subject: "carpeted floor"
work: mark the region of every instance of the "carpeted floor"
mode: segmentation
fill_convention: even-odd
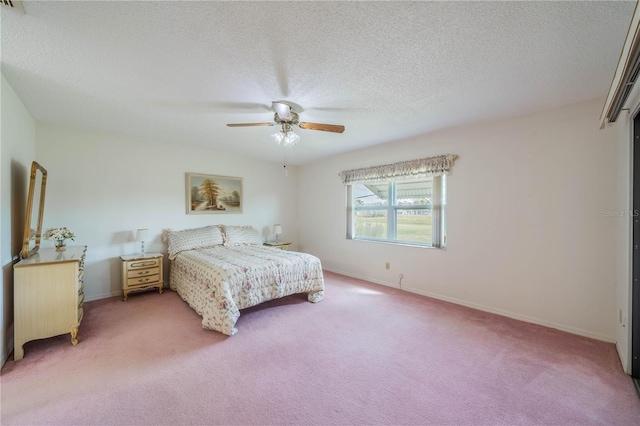
[[[239,332],[232,338],[201,328],[200,318],[173,291],[132,294],[126,303],[116,298],[87,303],[77,346],[71,346],[68,335],[27,343],[23,361],[5,363],[1,377],[1,425],[27,424],[230,425],[434,424],[439,425],[640,425],[640,402],[630,377],[623,373],[613,345],[399,291],[326,272],[326,300],[312,305],[300,294],[243,311],[237,325]]]

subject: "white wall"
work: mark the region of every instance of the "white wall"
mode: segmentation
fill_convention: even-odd
[[[36,129],[36,158],[48,171],[47,189],[43,228],[66,226],[77,234],[76,241],[69,244],[88,245],[84,279],[86,299],[91,300],[121,294],[121,270],[119,255],[139,252],[141,244],[133,242],[135,228],[149,228],[151,240],[145,244],[146,252],[159,251],[166,253],[166,247],[160,237],[163,228],[184,229],[214,224],[253,225],[262,232],[264,238],[272,238],[269,233],[275,223],[282,223],[284,232],[282,238],[295,240],[297,227],[297,169],[291,166],[288,177],[284,176],[281,165],[252,159],[228,153],[156,143],[38,123]],[[243,177],[243,214],[222,214],[186,215],[185,172]],[[53,247],[53,242],[44,240],[43,247]],[[168,261],[164,269],[168,272]]]
[[[398,286],[399,274],[403,274],[402,286],[406,290],[607,341],[616,341],[616,219],[604,213],[616,209],[617,158],[615,130],[599,130],[598,119],[604,101],[596,100],[566,107],[490,124],[457,129],[333,157],[301,168],[299,172],[300,240],[302,249],[320,257],[326,269],[391,286]],[[445,250],[346,240],[345,190],[337,174],[343,170],[441,154],[458,154],[459,158],[448,180],[448,244]],[[390,262],[391,270],[385,270],[385,262]]]
[[[0,344],[0,365],[4,363],[13,347],[12,339],[13,311],[13,260],[19,255],[23,236],[27,193],[31,162],[35,159],[35,122],[4,76],[1,76],[0,89],[0,110],[1,116],[0,123],[0,137],[1,141],[0,158],[0,184],[1,188],[0,205],[0,256],[3,273],[0,277],[1,282],[0,303],[2,307],[1,318],[2,322]]]

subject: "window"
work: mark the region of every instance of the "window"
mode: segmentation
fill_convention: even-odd
[[[339,174],[347,188],[347,239],[381,241],[442,248],[446,247],[447,175],[458,156],[449,154],[438,156],[412,160],[390,164],[343,171]]]
[[[445,224],[446,202],[446,176],[428,176],[408,180],[388,181],[369,183],[354,183],[348,186],[349,198],[348,237],[353,239],[383,241],[434,247],[444,247],[446,242]]]

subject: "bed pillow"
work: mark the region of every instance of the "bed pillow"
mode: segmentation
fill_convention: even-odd
[[[251,226],[223,226],[224,236],[224,246],[245,245],[258,245],[263,243],[259,231]]]
[[[210,247],[223,244],[223,237],[219,226],[207,226],[199,228],[189,229],[178,231],[172,231],[167,233],[168,251],[169,259],[173,260],[177,254],[182,251],[200,248]]]

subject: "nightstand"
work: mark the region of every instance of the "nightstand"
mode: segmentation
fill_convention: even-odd
[[[287,252],[290,248],[291,243],[289,242],[265,242],[264,245],[267,246],[280,249],[283,250],[287,250]]]
[[[122,263],[122,284],[123,300],[127,302],[128,293],[134,291],[140,291],[152,289],[157,287],[160,294],[163,294],[163,254],[159,253],[145,253],[147,254],[127,255],[120,256]]]

